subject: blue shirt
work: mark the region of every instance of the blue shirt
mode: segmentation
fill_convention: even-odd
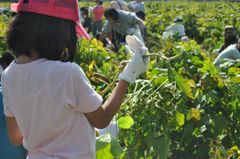
[[[3,106],[3,101],[2,92],[1,83],[0,86],[0,159],[25,159],[26,157],[26,150],[22,147],[24,146],[15,146],[10,143],[7,132],[6,123]]]

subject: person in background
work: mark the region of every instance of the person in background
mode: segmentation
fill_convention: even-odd
[[[118,10],[122,10],[129,11],[128,6],[128,4],[123,0],[114,0],[110,2],[110,7],[113,8],[117,9]]]
[[[230,45],[221,52],[214,61],[213,63],[217,66],[219,66],[221,63],[223,59],[230,59],[235,60],[240,59],[240,41],[239,39],[237,44],[232,44]]]
[[[114,47],[117,45],[116,44],[115,42],[120,40],[118,39],[121,39],[121,34],[120,34],[117,32],[113,30],[111,30],[111,35],[108,36],[110,37],[105,39],[110,39],[107,41],[109,41],[107,46],[109,46],[109,48],[114,50],[117,51],[118,49],[118,47]],[[123,0],[114,0],[110,2],[110,8],[113,8],[117,10],[129,11],[127,3]],[[114,46],[114,44],[111,43],[112,40],[115,44],[116,45]]]
[[[3,109],[4,108],[3,106],[2,91],[1,82],[0,84],[0,132],[1,136],[0,141],[0,159],[25,159],[26,155],[26,151],[21,144],[19,147],[12,144],[11,143],[8,136],[7,129],[6,121]],[[6,69],[14,59],[13,55],[9,52],[5,52],[0,59],[0,71],[1,69],[0,76],[2,73],[2,71]]]
[[[94,159],[96,156],[96,135],[95,128],[105,128],[110,122],[118,111],[123,101],[129,85],[134,83],[138,76],[146,71],[149,63],[148,50],[142,42],[136,36],[126,36],[126,42],[130,49],[131,58],[119,76],[119,80],[114,89],[106,101],[94,90],[81,67],[72,61],[77,50],[77,38],[85,38],[89,39],[89,36],[79,22],[78,0],[69,0],[65,1],[53,0],[48,2],[41,0],[36,0],[32,1],[20,0],[19,3],[15,3],[11,5],[11,9],[18,13],[8,26],[6,40],[8,46],[16,58],[2,74],[2,81],[4,108],[4,113],[6,117],[9,138],[13,144],[18,145],[23,144],[28,151],[27,159]]]
[[[87,32],[90,33],[91,32],[92,22],[91,17],[90,19],[89,14],[88,7],[81,7],[80,10],[80,12],[82,16],[83,20],[82,21],[82,25]]]
[[[186,35],[185,32],[185,27],[182,22],[182,17],[177,17],[174,19],[174,23],[167,27],[163,33],[163,37],[164,39],[170,37],[178,37],[180,38]]]
[[[131,12],[136,12],[141,11],[145,12],[145,7],[144,2],[141,1],[143,0],[135,0],[130,2],[129,1],[128,7]]]
[[[221,47],[220,49],[213,51],[219,54],[220,53],[224,50],[230,45],[235,44],[238,42],[237,32],[235,28],[232,26],[225,26],[223,34],[224,38],[224,43]]]
[[[116,39],[112,40],[112,43],[117,47],[121,44],[119,43],[125,42],[125,37],[128,35],[133,35],[137,36],[143,43],[143,38],[141,34],[141,31],[144,30],[145,26],[143,21],[139,18],[137,17],[135,13],[118,10],[117,10],[113,8],[109,8],[105,10],[104,15],[105,16],[107,20],[104,24],[102,31],[100,35],[100,40],[102,41],[105,37],[109,37],[111,35],[112,31],[112,30],[116,32],[121,36]]]
[[[92,11],[94,13],[92,14],[93,16],[92,29],[93,37],[97,38],[99,35],[102,29],[103,25],[103,20],[104,10],[105,10],[103,6],[103,0],[95,0],[96,4],[97,3],[95,7],[94,7]]]
[[[103,135],[110,134],[112,138],[117,139],[120,129],[119,129],[116,117],[114,115],[114,117],[108,126],[102,129],[96,129],[97,133],[97,135],[95,136],[99,137]]]
[[[135,13],[137,17],[141,19],[143,21],[147,20],[146,19],[145,17],[146,17],[145,13],[142,11],[138,11]],[[141,30],[141,33],[145,41],[147,34],[147,29],[146,25],[144,25],[144,29]]]

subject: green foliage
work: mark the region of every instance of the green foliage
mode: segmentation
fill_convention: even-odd
[[[5,51],[7,50],[7,44],[6,46],[5,36],[7,28],[8,23],[10,18],[11,18],[11,15],[9,14],[0,14],[0,54],[1,54]],[[0,7],[8,7],[9,5],[9,3],[2,3],[1,2]]]
[[[97,139],[96,150],[97,148],[96,158],[98,159],[102,159],[104,155],[104,157],[105,159],[109,159],[118,158],[118,159],[123,158],[124,152],[124,151],[117,141],[115,139],[111,138],[110,134],[106,134],[106,135],[101,136]]]
[[[127,116],[125,117],[120,117],[118,120],[118,124],[119,128],[125,129],[129,129],[134,123],[133,118],[132,120],[131,116]]]

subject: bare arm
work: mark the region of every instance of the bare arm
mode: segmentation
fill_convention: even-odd
[[[120,80],[116,87],[114,89],[111,95],[110,96],[103,105],[96,110],[92,112],[88,113],[85,114],[87,118],[92,125],[97,128],[103,128],[107,126],[110,122],[119,109],[122,102],[127,91],[128,86],[128,82],[124,81],[125,80]]]
[[[89,121],[94,127],[99,128],[103,128],[107,126],[119,109],[122,102],[127,91],[128,85],[134,83],[137,78],[139,75],[147,70],[150,59],[149,57],[145,58],[144,56],[147,54],[148,50],[140,39],[139,40],[136,36],[132,36],[128,35],[126,38],[126,42],[129,48],[129,53],[133,55],[131,59],[125,67],[123,71],[119,74],[119,78],[120,80],[116,87],[114,89],[112,93],[105,103],[95,111],[89,113],[85,113],[86,116]]]
[[[13,117],[6,117],[7,126],[8,134],[10,140],[12,144],[17,145],[21,145],[22,143],[23,138],[18,126],[15,118]]]

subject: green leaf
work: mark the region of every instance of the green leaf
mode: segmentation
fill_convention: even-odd
[[[184,114],[177,112],[175,118],[178,125],[179,126],[185,125],[184,124],[185,117]]]
[[[189,123],[185,124],[185,125],[183,129],[183,134],[184,140],[183,141],[187,143],[188,142],[191,140],[193,131],[193,123]]]
[[[234,145],[236,146],[231,147],[230,150],[234,151],[238,151],[239,150],[238,146]]]
[[[236,76],[231,78],[231,81],[236,83],[240,83],[240,75],[238,75]]]
[[[111,144],[111,151],[110,149],[112,156],[113,154],[114,158],[118,158],[118,159],[122,158],[124,154],[124,150],[123,149],[120,145],[116,140],[112,138],[112,140],[110,144]]]
[[[165,82],[168,78],[167,75],[160,75],[156,77],[155,77],[153,81],[154,84],[156,85],[160,85]]]
[[[185,93],[187,97],[192,98],[190,99],[194,99],[194,97],[192,93],[192,87],[195,87],[195,82],[193,80],[185,79],[180,76],[176,76],[175,78],[177,86],[179,87],[179,89]]]
[[[240,74],[240,68],[239,68],[231,67],[233,68],[229,68],[228,73],[228,74],[232,75],[231,74],[235,75]]]
[[[103,135],[98,138],[97,137],[96,146],[96,150],[99,150],[106,147],[109,143],[110,145],[111,139],[112,141],[110,134],[105,134],[107,135]]]
[[[109,159],[114,158],[122,158],[123,154],[124,156],[124,151],[123,149],[117,141],[113,138],[112,138],[110,134],[105,134],[107,135],[103,135],[98,138],[97,139],[96,147],[97,153],[97,159],[99,156],[99,159],[102,158],[106,159],[105,158]]]
[[[222,133],[225,128],[226,130],[227,124],[226,119],[222,116],[218,115],[213,118],[215,125],[214,123],[215,127],[215,131],[214,129],[215,133],[216,136],[221,134]]]
[[[125,129],[129,129],[134,123],[134,122],[131,116],[127,116],[125,117],[120,117],[117,122],[118,122],[119,129],[120,128]]]
[[[193,108],[192,107],[190,111],[191,115],[191,119],[192,118],[199,121],[201,118],[201,114],[200,110]]]
[[[158,152],[159,152],[160,159],[167,159],[169,154],[170,148],[170,142],[169,138],[165,133],[163,136],[162,135],[158,141],[159,141],[159,148]]]
[[[101,149],[96,152],[96,159],[104,159],[102,158],[107,159],[113,159],[114,158],[111,153],[110,151],[111,147],[111,146],[109,143],[107,146]]]

